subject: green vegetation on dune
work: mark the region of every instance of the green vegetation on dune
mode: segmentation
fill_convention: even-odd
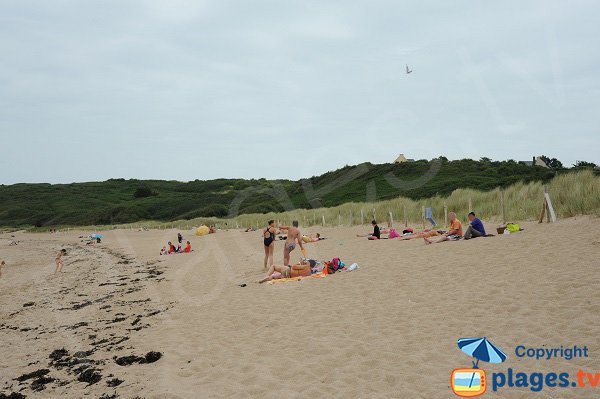
[[[240,214],[256,214],[275,213],[295,209],[336,206],[347,203],[380,201],[403,197],[410,200],[447,196],[457,189],[469,189],[487,191],[521,182],[548,182],[558,173],[567,173],[564,169],[556,170],[528,166],[514,161],[468,160],[449,161],[442,158],[432,161],[421,161],[399,164],[364,164],[349,166],[315,177],[298,181],[254,179],[219,179],[204,181],[179,182],[175,181],[111,179],[104,182],[61,184],[18,184],[0,187],[0,226],[9,226],[104,225],[130,223],[146,220],[168,221],[210,217],[223,218]]]
[[[287,224],[292,220],[299,220],[302,226],[319,226],[356,225],[369,223],[372,218],[383,224],[389,220],[390,211],[396,227],[402,226],[405,219],[409,226],[420,227],[422,223],[422,207],[431,207],[434,218],[440,225],[444,225],[444,206],[449,211],[455,211],[464,222],[469,211],[469,203],[478,216],[487,221],[501,222],[502,210],[500,198],[500,187],[487,191],[460,188],[453,191],[450,195],[429,197],[416,200],[402,197],[374,202],[349,202],[335,207],[316,209],[301,209],[280,213],[258,214],[245,214],[232,219],[218,221],[199,219],[171,224],[181,228],[207,223],[218,223],[222,226],[239,226],[244,227],[265,226],[268,220],[273,219]],[[589,169],[560,174],[549,181],[547,186],[557,217],[562,218],[584,215],[600,216],[600,177]],[[542,206],[545,184],[539,181],[530,183],[518,182],[502,189],[505,205],[505,216],[507,221],[535,220],[539,217]]]

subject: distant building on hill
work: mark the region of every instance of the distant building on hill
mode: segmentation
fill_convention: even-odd
[[[538,156],[532,158],[532,161],[520,161],[520,163],[522,163],[528,166],[538,166],[546,168],[549,168],[547,164],[541,159],[542,158]]]
[[[413,159],[407,159],[401,152],[394,162],[396,164],[410,162],[415,162],[415,160]]]

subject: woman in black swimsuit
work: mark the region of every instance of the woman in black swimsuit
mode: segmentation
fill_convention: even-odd
[[[273,219],[268,222],[268,227],[264,230],[263,234],[265,255],[264,260],[264,269],[267,269],[267,263],[269,260],[269,266],[273,266],[273,259],[275,235],[275,224]]]

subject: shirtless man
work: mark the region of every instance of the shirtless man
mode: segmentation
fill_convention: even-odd
[[[311,264],[305,260],[301,262],[292,266],[283,266],[271,265],[268,271],[266,276],[262,279],[257,282],[262,283],[275,279],[289,278],[302,277],[306,277],[312,274]]]
[[[283,260],[284,266],[289,266],[290,257],[290,253],[296,248],[296,241],[304,253],[304,250],[302,236],[298,227],[298,221],[293,221],[291,226],[280,226],[279,229],[282,230],[287,230],[287,238],[284,247],[284,258]]]
[[[55,274],[59,272],[62,272],[62,269],[64,265],[62,258],[63,255],[66,255],[66,249],[61,249],[57,254],[55,259],[56,265]]]

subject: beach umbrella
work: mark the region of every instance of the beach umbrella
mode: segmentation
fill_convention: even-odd
[[[501,363],[506,360],[507,356],[504,352],[493,344],[485,337],[482,338],[464,338],[458,340],[458,346],[464,353],[477,359],[477,361],[473,363],[473,368],[478,368],[479,360],[491,363]],[[473,373],[469,387],[471,387],[475,374]]]
[[[198,236],[203,236],[209,234],[210,228],[204,225],[202,225],[196,229],[195,235]]]
[[[478,362],[474,364],[475,368],[480,360],[491,363],[501,363],[506,360],[507,356],[504,352],[484,337],[482,338],[464,338],[458,340],[458,346],[464,353],[477,359]]]

